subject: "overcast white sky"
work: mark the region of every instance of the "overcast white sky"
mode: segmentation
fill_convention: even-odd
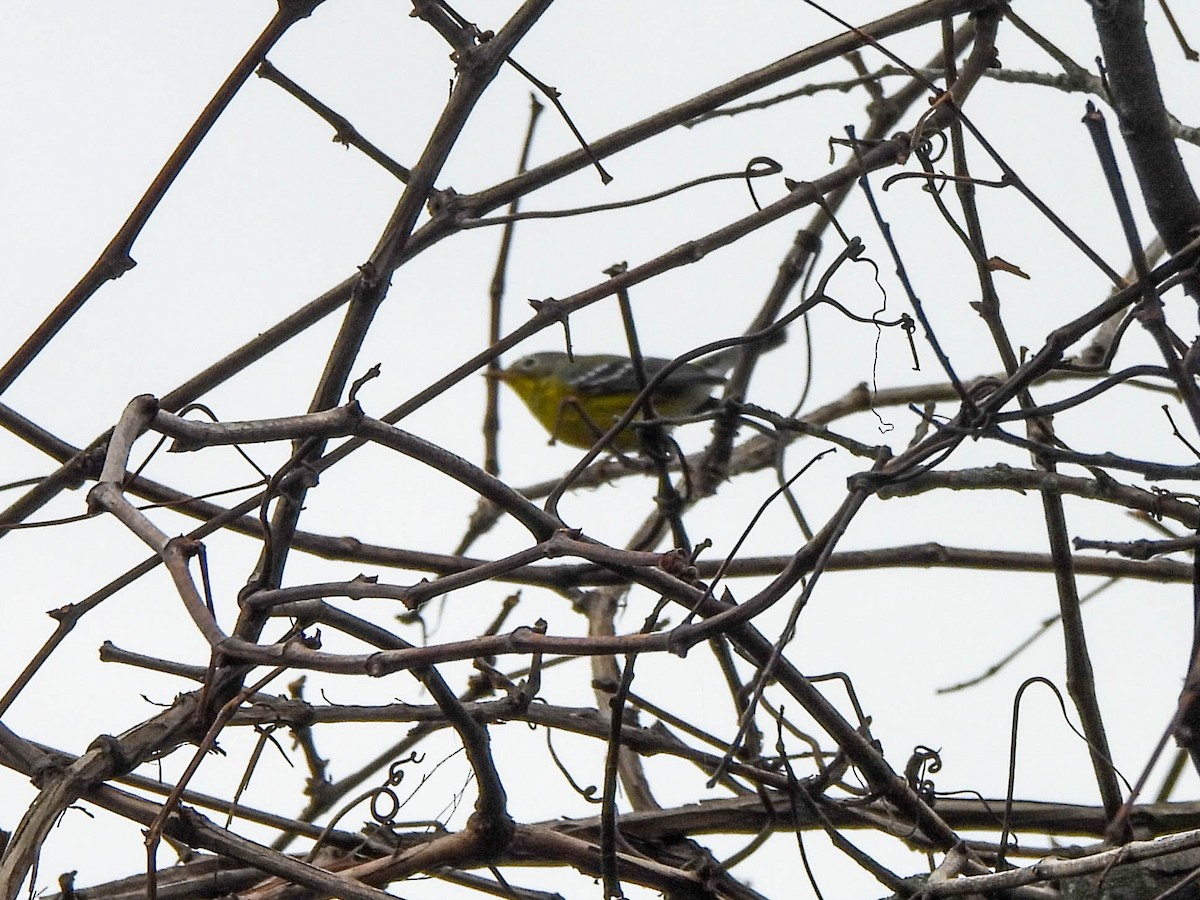
[[[356,151],[330,142],[330,127],[274,85],[251,77],[167,195],[132,248],[137,268],[101,289],[0,400],[77,447],[109,428],[133,395],[163,394],[354,272],[372,250],[403,186]],[[271,2],[9,4],[0,38],[0,115],[9,127],[0,147],[3,297],[0,360],[7,358],[93,263],[205,104],[275,11]],[[1051,577],[900,571],[887,576],[835,574],[811,606],[788,655],[807,672],[848,670],[894,766],[919,742],[943,749],[948,763],[937,785],[1003,796],[1011,691],[1033,673],[1062,682],[1062,638],[1055,629],[984,689],[940,698],[933,689],[980,672],[1057,610]],[[514,56],[558,90],[583,135],[596,138],[842,30],[802,2],[556,4]],[[420,154],[455,75],[446,44],[402,3],[327,3],[288,33],[268,58],[402,164]],[[3,720],[19,734],[75,752],[148,717],[188,684],[97,662],[100,642],[203,665],[207,651],[160,572],[117,595],[84,620]],[[777,159],[791,179],[813,179],[830,170],[828,138],[865,122],[863,90],[821,93],[774,109],[700,124],[605,160],[612,185],[583,170],[525,200],[525,209],[559,208],[635,197],[706,173],[741,170],[756,155]],[[355,370],[383,365],[359,398],[378,417],[486,347],[486,296],[500,230],[483,228],[455,235],[398,271]],[[646,208],[522,224],[516,234],[504,316],[505,332],[528,318],[527,298],[564,297],[597,282],[613,262],[641,263],[752,211],[744,186],[728,180]],[[1111,591],[1088,608],[1089,633],[1117,763],[1134,778],[1170,714],[1186,657],[1190,618],[1187,587],[1140,584]],[[967,110],[1030,185],[1121,271],[1128,260],[1081,118],[1085,95],[984,83]],[[5,627],[0,682],[6,689],[53,626],[45,611],[82,599],[148,554],[116,521],[104,519],[12,533],[0,540]],[[305,529],[403,547],[452,553],[475,499],[413,463],[367,449],[358,463],[331,470],[308,498]],[[746,327],[807,211],[633,291],[643,349],[670,356]],[[1037,349],[1048,330],[1106,296],[1106,280],[1011,193],[981,196],[991,249],[1032,276],[1002,281],[1015,343]],[[924,295],[969,377],[1000,368],[968,303],[976,290],[968,260],[912,180],[881,194]],[[956,545],[1045,551],[1037,496],[990,500],[986,517],[967,499],[876,502],[845,538],[846,549],[933,540]],[[923,372],[912,373],[907,344],[886,333],[873,366],[876,332],[821,310],[812,316],[816,380],[809,409],[875,377],[880,387],[939,380],[932,354],[922,347]],[[305,412],[342,312],[203,398],[226,421]],[[436,184],[468,194],[510,177],[525,129],[530,85],[507,69],[488,90]],[[71,812],[47,845],[36,889],[75,868],[81,886],[137,872],[144,862],[137,829]],[[1095,803],[1086,755],[1044,696],[1031,703],[1018,795]],[[593,813],[548,781],[543,739],[510,725],[498,747],[518,820]],[[405,420],[402,426],[480,464],[483,383],[473,377]],[[523,409],[504,397],[503,477],[517,487],[563,472],[579,457],[567,447],[549,447]],[[653,486],[641,481],[567,498],[564,518],[619,546],[650,507]],[[640,662],[638,690],[665,689],[676,709],[729,724],[715,671],[673,658]],[[723,556],[772,482],[760,474],[700,507],[689,525]],[[1086,67],[1098,53],[1086,3],[1017,2],[1013,8]],[[154,460],[149,476],[194,493],[254,479],[229,450]],[[1154,3],[1149,13],[1170,109],[1184,124],[1200,125],[1196,65],[1183,62]],[[208,541],[219,616],[228,627],[258,549],[242,537]],[[786,412],[799,395],[803,341],[798,333],[762,364],[751,399]],[[798,483],[812,523],[824,522],[863,463],[839,452]],[[505,586],[452,595],[430,640],[475,634]],[[816,839],[811,840],[826,896],[873,897],[886,893]],[[368,687],[315,677],[334,702],[426,701],[411,678],[399,674]],[[621,348],[617,307],[606,301],[572,318],[575,347],[586,352]],[[1128,416],[1117,435],[1092,421],[1071,422],[1066,438],[1096,452],[1163,431],[1161,421]],[[0,483],[45,475],[53,463],[9,434],[0,434]],[[777,838],[776,867],[755,870],[754,886],[771,896],[799,896],[792,838]],[[891,433],[865,414],[844,426],[856,439],[903,448],[917,423],[909,411],[887,410]],[[879,262],[893,315],[906,308],[881,244],[855,199],[845,217]],[[249,743],[234,736],[201,772],[199,788],[236,784]],[[270,753],[245,802],[266,806],[301,777]],[[412,818],[437,816],[467,771],[457,757],[436,773]],[[362,727],[360,744],[322,746],[340,776],[397,737]],[[771,509],[752,553],[791,553],[800,541],[786,509]],[[836,282],[834,295],[863,315],[879,308],[879,289],[863,266]],[[1057,72],[1055,64],[1007,25],[999,40],[1003,66]],[[519,623],[545,615],[556,633],[577,633],[584,625],[555,599],[529,590]],[[294,555],[287,572],[290,584],[355,577],[362,567]],[[22,778],[0,770],[0,828],[12,830],[34,793]],[[573,138],[549,108],[534,139],[534,165],[573,150]],[[652,762],[667,803],[697,799],[697,772]],[[592,704],[584,662],[548,689],[554,702]],[[499,29],[515,4],[464,1],[460,11],[484,28]],[[922,65],[939,47],[936,30],[888,44],[910,62]],[[1072,536],[1151,536],[1117,520],[1073,522]],[[495,557],[523,547],[521,532],[505,526],[472,550]],[[521,883],[597,897],[587,878],[521,876]],[[863,24],[899,4],[832,1],[839,14]],[[84,513],[86,486],[43,508],[34,520]],[[841,59],[769,92],[853,74]],[[921,858],[863,841],[904,874],[921,869]],[[1193,43],[1200,43],[1200,8],[1177,2],[1175,11]],[[963,447],[954,465],[990,464],[998,457],[992,447]],[[393,626],[396,608],[362,602],[353,612]],[[580,745],[582,780],[599,783],[593,748]],[[278,445],[252,451],[268,471],[288,458]],[[455,896],[440,885],[404,885],[401,896]],[[786,190],[778,178],[758,182],[759,197],[774,201]],[[560,333],[548,330],[522,348],[560,348]],[[180,516],[155,514],[168,534],[194,527]],[[621,623],[634,631],[650,607],[640,604]],[[816,452],[811,445],[788,458],[791,473]],[[702,426],[680,437],[693,450],[709,433]],[[419,574],[379,570],[381,578],[405,584]],[[974,155],[977,175],[994,178],[995,168]],[[1177,796],[1194,796],[1198,782],[1190,774]],[[1194,168],[1199,150],[1183,145],[1184,160]],[[462,825],[472,796],[449,823]]]

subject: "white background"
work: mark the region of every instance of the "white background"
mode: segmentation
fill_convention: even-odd
[[[1,400],[75,446],[86,446],[138,393],[162,394],[353,273],[371,252],[403,186],[356,151],[331,142],[329,127],[271,83],[251,77],[167,195],[132,248],[137,268],[99,290]],[[274,12],[272,3],[66,3],[10,4],[0,41],[3,318],[0,358],[7,358],[92,264],[204,105]],[[938,787],[1004,795],[1010,698],[1020,681],[1039,673],[1063,685],[1061,633],[1056,629],[979,690],[937,697],[935,689],[979,673],[1058,610],[1052,576],[903,570],[826,575],[787,654],[804,672],[847,671],[894,767],[920,742],[943,750]],[[582,133],[594,139],[842,30],[801,2],[616,4],[557,4],[519,47],[515,58],[557,89]],[[404,165],[415,163],[455,76],[447,45],[401,3],[327,3],[288,33],[268,58]],[[107,601],[80,624],[3,719],[17,733],[74,752],[138,723],[189,684],[97,661],[100,642],[203,665],[208,656],[161,569]],[[610,186],[586,169],[526,199],[526,210],[623,200],[768,155],[799,181],[830,171],[828,138],[865,123],[865,91],[832,92],[682,130],[605,160]],[[369,415],[380,415],[486,347],[486,296],[500,230],[483,228],[454,235],[397,272],[355,369],[384,368],[359,396]],[[505,304],[505,331],[527,319],[526,298],[564,297],[597,282],[614,261],[643,262],[753,211],[743,184],[730,180],[646,207],[518,227]],[[1131,583],[1108,591],[1085,609],[1088,633],[1115,761],[1132,780],[1170,717],[1187,656],[1191,616],[1187,587]],[[971,98],[968,113],[1025,180],[1120,271],[1128,257],[1081,118],[1084,95],[985,82]],[[146,549],[110,518],[4,534],[0,549],[4,636],[0,683],[10,684],[54,626],[44,611],[78,601],[148,555]],[[325,475],[308,497],[305,530],[448,554],[460,538],[475,498],[416,464],[370,448]],[[808,210],[633,291],[642,347],[666,357],[745,328]],[[1014,343],[1037,350],[1048,330],[1100,302],[1107,281],[1014,192],[980,192],[990,251],[1022,267],[1030,281],[998,275]],[[977,294],[970,260],[912,180],[879,195],[922,295],[964,378],[1001,368],[981,321],[967,305]],[[951,545],[1046,551],[1039,497],[962,495],[869,503],[842,542],[845,550],[937,540]],[[876,377],[880,387],[941,380],[927,346],[916,374],[899,333],[877,334],[824,308],[811,315],[815,368],[808,410]],[[507,69],[487,91],[436,184],[470,194],[511,176],[525,131],[530,85]],[[227,420],[304,412],[342,311],[202,399]],[[1018,796],[1096,804],[1088,755],[1040,688],[1026,704]],[[145,860],[136,827],[72,809],[48,842],[35,888],[48,889],[70,868],[83,886],[138,872]],[[520,822],[597,813],[566,789],[536,733],[514,724],[492,730],[514,815]],[[689,659],[642,659],[634,689],[729,738],[732,718],[720,676],[699,647]],[[1057,420],[1069,445],[1189,462],[1150,401],[1122,404],[1122,394],[1087,418]],[[653,484],[636,479],[564,500],[564,520],[619,546],[652,508]],[[480,463],[483,379],[468,378],[401,426]],[[565,472],[578,455],[546,440],[512,396],[503,397],[502,477],[517,487]],[[774,482],[763,473],[728,486],[688,517],[692,540],[713,539],[712,559],[724,556]],[[254,479],[229,449],[154,460],[147,475],[194,493]],[[1014,9],[1086,67],[1098,52],[1086,3],[1014,3]],[[476,634],[511,588],[493,584],[457,593],[428,612],[432,642]],[[249,539],[221,535],[208,541],[220,623],[228,629],[258,549]],[[787,413],[801,392],[804,338],[797,333],[760,366],[749,399]],[[1169,108],[1185,125],[1200,122],[1195,80],[1155,7],[1148,12]],[[313,702],[430,702],[400,673],[375,683],[312,676],[306,694]],[[810,522],[822,524],[864,462],[839,451],[796,484]],[[808,896],[790,835],[735,872],[769,896]],[[317,731],[337,778],[399,737],[405,725]],[[462,827],[474,793],[449,817],[444,808],[468,776],[461,755],[441,766],[404,814]],[[887,893],[814,835],[808,842],[826,896],[873,897]],[[303,776],[269,750],[243,802],[290,814]],[[577,350],[620,349],[620,317],[610,299],[571,318]],[[880,266],[890,316],[907,308],[878,235],[855,196],[842,216]],[[860,440],[903,448],[917,421],[907,409],[886,409],[887,433],[870,413],[835,425]],[[554,634],[581,633],[584,624],[559,597],[527,589],[510,627],[546,617]],[[230,733],[195,782],[200,790],[225,791],[240,778],[250,741]],[[652,759],[648,769],[664,805],[710,797],[697,770]],[[1120,517],[1068,501],[1072,537],[1153,537]],[[803,539],[781,505],[761,521],[745,555],[794,552]],[[47,474],[54,464],[10,435],[0,435],[1,482]],[[555,703],[593,704],[586,661],[548,672],[544,697]],[[862,316],[880,308],[880,291],[863,265],[836,281],[831,293]],[[563,735],[554,743],[584,785],[602,779],[602,747]],[[287,584],[353,578],[362,567],[292,555]],[[35,792],[20,776],[0,771],[0,828],[13,829]],[[1007,23],[999,41],[1004,67],[1059,70]],[[572,136],[549,108],[534,139],[534,165],[575,149]],[[588,878],[510,870],[512,881],[577,896],[599,896]],[[1029,464],[1023,454],[986,444],[963,446],[948,465]],[[936,27],[888,44],[913,64],[924,64],[940,46]],[[508,522],[471,550],[491,558],[522,548],[526,536]],[[898,844],[854,835],[903,875],[925,864]],[[460,11],[483,28],[500,29],[513,5],[464,2]],[[39,511],[35,521],[83,513],[86,485]],[[895,7],[885,2],[836,3],[838,13],[862,24]],[[761,95],[853,73],[840,59]],[[395,627],[393,604],[362,600],[352,612]],[[619,628],[635,631],[654,599],[634,594]],[[1200,41],[1200,13],[1182,3],[1175,9],[1194,44]],[[288,458],[285,446],[250,451],[269,472]],[[453,887],[397,885],[401,896],[455,896]],[[787,456],[791,474],[821,447],[802,441]],[[521,349],[559,349],[561,334],[548,329]],[[153,514],[168,534],[195,527],[181,516]],[[755,183],[766,201],[784,194],[779,178]],[[420,774],[431,772],[451,744],[432,745]],[[701,447],[707,428],[681,429],[684,447]],[[421,573],[372,570],[384,580],[411,584]],[[1175,325],[1189,342],[1195,332],[1179,299]],[[745,839],[712,840],[717,857],[733,852]],[[777,609],[759,627],[774,636],[787,610]],[[994,178],[996,169],[973,150],[975,174]],[[1130,358],[1145,359],[1145,338],[1130,336]],[[185,752],[164,763],[164,777],[178,776]],[[1193,797],[1196,778],[1188,775],[1176,798]],[[731,585],[743,600],[756,582]],[[454,684],[467,667],[444,667]]]

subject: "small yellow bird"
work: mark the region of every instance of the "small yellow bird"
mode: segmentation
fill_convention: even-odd
[[[508,368],[488,374],[510,386],[551,436],[551,443],[557,440],[574,447],[590,448],[615,420],[624,415],[640,392],[631,358],[609,354],[577,355],[572,359],[562,352],[538,352],[520,358]],[[712,392],[725,382],[725,375],[742,353],[742,346],[716,353],[698,364],[685,364],[674,370],[653,392],[651,398],[656,415],[665,418],[686,417],[713,406]],[[626,428],[611,443],[617,450],[632,451],[640,447],[636,429]],[[651,379],[671,361],[658,358],[643,358],[646,380]]]

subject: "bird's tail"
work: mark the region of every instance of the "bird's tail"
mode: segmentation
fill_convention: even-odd
[[[723,375],[733,368],[750,349],[759,354],[772,351],[787,341],[787,333],[785,328],[779,327],[773,329],[764,329],[765,335],[761,331],[744,336],[743,342],[720,350],[694,361],[693,365],[713,374]]]

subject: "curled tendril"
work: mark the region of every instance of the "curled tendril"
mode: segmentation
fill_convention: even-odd
[[[412,751],[407,757],[403,757],[395,761],[389,766],[388,785],[393,786],[398,786],[404,778],[405,772],[401,767],[410,763],[419,765],[423,763],[425,758],[425,754]]]
[[[370,801],[370,812],[372,817],[378,824],[389,827],[394,824],[396,814],[399,812],[400,804],[398,796],[391,787],[380,787],[373,792]],[[389,805],[387,811],[383,810],[382,801],[387,798]]]
[[[385,783],[370,792],[369,799],[371,816],[380,826],[393,827],[401,805],[399,798],[394,789],[401,784],[405,776],[404,766],[411,763],[420,765],[424,760],[425,756],[414,751],[407,756],[393,761],[388,768],[388,775]],[[382,805],[385,797],[388,805]]]
[[[932,806],[936,798],[935,783],[925,776],[941,771],[942,765],[940,752],[923,745],[917,745],[914,749],[905,768],[905,777],[910,786],[921,797],[923,801]]]
[[[405,775],[404,766],[411,763],[419,765],[424,762],[425,755],[412,751],[409,755],[393,761],[390,765],[385,783],[355,797],[341,808],[327,824],[307,855],[306,860],[311,862],[341,819],[363,800],[369,801],[371,815],[375,822],[386,828],[395,828],[395,818],[401,807],[401,801],[393,789],[401,784]],[[390,810],[385,815],[381,801],[386,796]]]
[[[756,208],[761,211],[762,207],[755,193],[752,181],[753,178],[782,173],[782,165],[769,157],[758,156],[753,158],[748,162],[744,171],[744,175],[747,189]]]
[[[923,135],[918,151],[926,156],[931,163],[937,163],[943,158],[949,147],[948,139],[943,132],[937,132],[931,135]],[[938,146],[935,150],[935,141]]]

